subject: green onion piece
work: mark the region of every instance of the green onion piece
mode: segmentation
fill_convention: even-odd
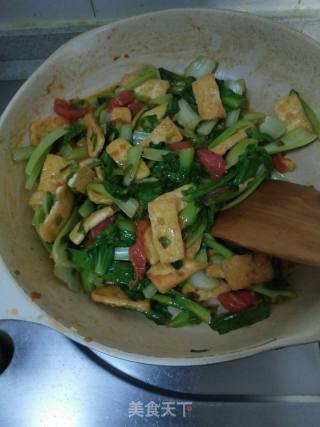
[[[37,205],[35,209],[32,221],[32,226],[34,226],[37,230],[39,227],[44,221],[46,217],[44,210],[42,205]]]
[[[19,146],[21,147],[16,147],[13,149],[12,150],[12,159],[16,162],[22,162],[28,160],[33,152],[35,148],[34,146]]]
[[[218,121],[219,120],[215,119],[213,120],[204,121],[197,127],[196,132],[197,134],[202,136],[206,136],[210,134],[216,125]]]
[[[104,111],[106,111],[107,103],[108,102],[104,102],[100,104],[97,109],[96,109],[94,114],[96,119],[100,122],[101,125],[103,123],[100,120],[100,114]]]
[[[219,334],[223,334],[236,329],[251,325],[258,322],[263,320],[269,317],[271,312],[271,303],[270,299],[264,299],[259,303],[251,307],[246,310],[235,313],[225,313],[214,316],[212,316],[212,320],[210,323],[210,327],[214,330],[216,330]]]
[[[238,121],[240,114],[241,110],[240,109],[236,109],[229,112],[225,121],[225,125],[227,128],[233,125]]]
[[[220,255],[214,255],[210,257],[211,262],[214,264],[220,265],[220,266],[222,265],[224,261],[224,257]]]
[[[181,169],[185,170],[189,170],[192,164],[194,159],[194,155],[195,151],[194,148],[190,147],[188,148],[186,148],[179,151],[179,162]]]
[[[209,148],[214,148],[225,140],[230,137],[238,131],[245,128],[253,126],[252,125],[252,123],[247,120],[241,119],[233,125],[228,128],[223,132],[213,141],[209,144]]]
[[[31,190],[35,185],[37,181],[39,175],[40,175],[45,158],[44,157],[43,161],[38,163],[33,170],[33,173],[29,176],[27,176],[25,187],[27,190]]]
[[[36,147],[32,153],[27,163],[25,170],[27,176],[31,176],[36,175],[35,180],[36,180],[41,170],[46,157],[52,145],[63,136],[68,133],[68,129],[64,129],[58,128],[53,131],[41,139],[41,141]]]
[[[175,328],[182,327],[190,325],[196,325],[200,323],[201,323],[201,321],[198,317],[187,311],[182,311],[174,317],[170,322],[169,320],[168,326],[171,327]]]
[[[81,160],[87,158],[88,158],[88,150],[86,145],[78,147],[73,148],[68,144],[63,144],[59,151],[59,154],[67,160]]]
[[[131,81],[126,85],[125,84],[125,89],[130,90],[132,90],[141,85],[146,81],[152,79],[159,79],[160,75],[159,70],[153,65],[145,64],[140,66],[137,72],[136,77],[135,79]]]
[[[164,155],[168,154],[170,152],[167,150],[158,149],[154,148],[150,148],[146,147],[143,151],[142,156],[143,157],[149,160],[156,161],[162,161]]]
[[[276,117],[268,115],[267,114],[264,121],[260,124],[259,128],[260,132],[264,133],[264,134],[268,135],[274,139],[278,139],[279,138],[285,133],[286,129],[286,123]]]
[[[49,192],[45,192],[42,199],[42,207],[46,218],[49,214],[54,202],[53,195]]]
[[[299,127],[289,132],[282,137],[280,141],[276,141],[271,143],[264,146],[265,150],[270,154],[273,154],[285,151],[296,149],[307,145],[317,139],[317,135],[301,127]]]
[[[138,145],[142,143],[145,139],[149,137],[150,133],[146,132],[139,131],[135,131],[132,136],[133,142],[134,145]]]
[[[294,298],[298,295],[296,293],[290,290],[286,289],[271,289],[261,283],[250,286],[250,290],[254,290],[253,291],[271,298],[273,303],[276,303],[284,299]]]
[[[87,188],[91,190],[104,195],[110,198],[130,219],[134,216],[139,206],[139,204],[137,200],[133,198],[130,198],[126,201],[115,198],[108,193],[103,185],[103,184],[94,183],[90,183]]]
[[[140,119],[143,115],[148,109],[147,105],[146,107],[145,105],[134,117],[131,123],[132,129],[136,129],[135,128]]]
[[[198,318],[207,323],[210,323],[211,319],[211,314],[209,310],[202,306],[188,299],[178,292],[172,290],[166,295],[158,294],[158,293],[151,297],[151,299],[160,303],[161,304],[174,307],[184,311],[186,310],[192,313],[198,317]]]
[[[172,100],[173,96],[172,94],[165,94],[167,95],[162,95],[151,100],[152,104],[156,105],[160,105],[169,103]]]
[[[84,218],[90,215],[95,209],[95,205],[91,200],[87,198],[80,207],[78,211],[81,217]]]
[[[81,284],[80,281],[79,274],[76,270],[72,268],[64,267],[65,266],[59,264],[55,264],[54,267],[54,275],[60,280],[66,284],[71,291],[78,292],[82,290]]]
[[[202,247],[196,255],[195,259],[198,261],[202,263],[207,263],[208,261],[207,251],[205,247]]]
[[[88,270],[84,270],[80,272],[80,275],[82,288],[85,293],[89,293],[95,290],[97,285],[99,285],[102,281],[102,279],[98,277],[96,273],[93,272]]]
[[[234,254],[231,250],[213,238],[210,234],[206,233],[205,236],[205,241],[208,247],[212,249],[220,255],[226,258],[232,257]]]
[[[157,292],[157,290],[153,283],[150,283],[142,290],[144,297],[148,299],[155,295]]]
[[[129,261],[129,247],[116,247],[114,253],[114,258],[115,260],[124,261]]]
[[[79,220],[79,216],[77,210],[78,209],[74,209],[70,217],[61,230],[55,240],[52,246],[51,255],[53,259],[55,264],[64,267],[72,268],[73,264],[70,260],[68,256],[67,249],[67,243],[66,238],[69,233],[73,228]]]
[[[243,115],[242,119],[245,120],[249,121],[254,122],[254,123],[264,119],[266,117],[265,113],[259,112],[248,112]]]
[[[195,129],[198,124],[200,120],[200,117],[193,110],[188,103],[188,102],[181,98],[178,102],[179,107],[179,111],[176,116],[177,118],[178,123],[185,128],[191,129]]]
[[[211,319],[211,311],[201,305],[189,299],[179,292],[174,290],[171,290],[168,294],[174,298],[176,302],[176,307],[190,312],[197,316],[200,319],[206,323],[210,323]]]
[[[123,138],[127,140],[128,141],[130,141],[132,136],[132,126],[129,124],[124,124],[119,127],[119,138]]]
[[[317,134],[318,138],[320,138],[320,120],[319,118],[311,107],[305,101],[300,95],[297,91],[293,90],[291,92],[295,94],[299,99],[302,105],[304,111],[308,119],[312,126],[315,133]]]
[[[258,188],[267,177],[268,175],[267,171],[264,168],[263,172],[257,174],[256,178],[249,184],[246,190],[242,192],[239,196],[227,204],[222,208],[222,210],[226,210],[238,204],[244,200]]]
[[[244,154],[248,146],[253,144],[257,144],[257,140],[252,138],[248,138],[240,141],[230,149],[225,158],[227,165],[230,167],[236,164],[238,161],[241,155]]]
[[[210,74],[216,69],[218,62],[213,59],[212,58],[201,55],[200,55],[185,68],[184,75],[187,77],[193,77],[196,79],[198,79],[208,74]]]
[[[136,145],[132,147],[128,150],[127,157],[124,169],[125,173],[123,182],[125,186],[129,186],[130,184],[133,180],[137,173],[139,166],[143,149],[143,147],[140,143],[140,145]]]
[[[224,80],[224,86],[231,90],[234,93],[241,96],[245,93],[246,89],[245,81],[244,79],[241,79],[237,80]]]
[[[198,213],[199,213],[200,209],[193,201],[189,202],[188,202],[184,209],[180,212],[179,217],[182,227],[183,228],[187,227],[191,225],[196,221]]]
[[[100,276],[106,273],[114,258],[114,249],[113,247],[102,244],[96,248],[96,251],[94,257],[94,272]]]

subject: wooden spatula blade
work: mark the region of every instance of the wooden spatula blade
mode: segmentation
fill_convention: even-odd
[[[213,235],[252,250],[263,252],[274,256],[303,264],[320,266],[320,193],[313,188],[282,181],[265,181],[257,191],[240,204],[221,213],[218,217],[213,228]]]

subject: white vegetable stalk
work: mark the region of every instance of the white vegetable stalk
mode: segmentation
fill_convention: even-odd
[[[220,280],[216,278],[209,278],[201,271],[194,273],[188,280],[191,285],[196,288],[203,289],[213,289],[219,286],[220,284]]]

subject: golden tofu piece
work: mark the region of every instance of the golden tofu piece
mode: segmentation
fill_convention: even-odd
[[[155,264],[159,262],[159,255],[154,245],[151,226],[145,231],[144,236],[144,249],[146,257],[148,261],[151,265]]]
[[[168,292],[168,291],[184,281],[190,276],[196,272],[203,269],[205,266],[205,264],[195,260],[186,260],[181,268],[177,270],[170,264],[163,264],[159,263],[152,266],[146,274],[153,283],[160,293],[164,293]]]
[[[185,258],[193,260],[200,249],[202,241],[202,236],[201,236],[193,242],[189,247],[186,247],[185,252]]]
[[[85,231],[86,232],[91,231],[90,230],[103,221],[111,216],[116,212],[112,207],[109,206],[104,208],[97,210],[93,212],[87,217],[85,219],[83,222],[83,227]]]
[[[106,150],[109,155],[120,167],[124,166],[127,158],[127,154],[129,150],[132,146],[128,141],[122,138],[119,138],[114,140],[107,146]],[[147,177],[150,175],[150,170],[142,158],[140,162],[137,173],[135,177],[135,181],[138,181]]]
[[[226,152],[239,142],[244,139],[248,137],[244,129],[241,129],[215,147],[210,149],[211,151],[215,153],[223,156]]]
[[[151,308],[150,307],[150,301],[147,299],[134,301],[129,298],[126,293],[116,286],[112,285],[107,286],[103,286],[99,287],[91,293],[91,297],[94,302],[102,303],[113,307],[117,307],[130,309],[135,310],[141,312],[149,312]]]
[[[109,197],[103,194],[96,192],[92,190],[88,190],[87,193],[89,200],[96,204],[102,204],[111,205],[113,202],[113,200]]]
[[[160,96],[161,96],[165,95],[170,85],[168,81],[159,79],[149,79],[144,83],[136,88],[134,91],[137,95],[143,96],[147,98],[154,99]]]
[[[167,108],[167,104],[162,104],[160,105],[155,107],[149,110],[142,115],[142,117],[155,116],[160,120],[163,118],[166,112]]]
[[[149,146],[151,142],[157,144],[163,142],[170,144],[176,142],[182,141],[183,137],[179,129],[169,117],[166,117],[151,133],[148,138],[143,141],[143,146]]]
[[[219,286],[215,288],[211,289],[204,289],[196,288],[187,283],[182,289],[182,293],[188,297],[192,299],[195,299],[200,302],[209,300],[210,299],[217,298],[219,295],[230,291],[231,289],[230,287],[225,281],[221,280]]]
[[[219,278],[225,278],[225,274],[221,265],[217,264],[211,264],[206,268],[205,273],[208,277]]]
[[[159,255],[160,261],[162,264],[175,262],[184,258],[184,248],[179,221],[177,203],[177,199],[174,195],[167,193],[157,198],[148,204],[148,210],[151,224],[154,247]]]
[[[286,130],[288,132],[297,128],[302,127],[311,132],[315,132],[312,127],[304,112],[301,102],[296,94],[294,94],[281,98],[275,105],[274,109],[276,113],[280,120],[285,121],[287,124]]]
[[[69,238],[75,245],[79,245],[84,239],[86,235],[86,233],[83,227],[83,225],[82,221],[81,221],[77,223],[69,234]]]
[[[38,188],[39,191],[48,192],[54,192],[57,187],[65,182],[69,173],[69,162],[62,157],[54,154],[48,154],[45,160],[41,173]]]
[[[29,200],[29,205],[34,208],[35,207],[42,204],[42,200],[45,193],[46,192],[42,191],[36,190],[31,196]]]
[[[131,123],[132,118],[132,114],[130,109],[126,107],[116,107],[112,109],[111,116],[112,121],[116,121],[118,120],[122,123],[129,124],[127,123]]]
[[[62,117],[58,116],[49,116],[31,123],[29,131],[29,136],[31,145],[38,145],[44,136],[58,128],[65,128],[69,126],[69,122]]]
[[[95,172],[91,169],[87,167],[83,166],[84,167],[80,167],[78,171],[68,180],[68,186],[80,193],[85,194],[87,193],[87,185],[91,182],[92,182],[95,177]]]
[[[88,149],[88,153],[90,157],[97,157],[103,149],[105,142],[105,137],[103,132],[100,126],[98,125],[92,112],[85,114],[83,122],[87,129],[87,133],[86,138]]]
[[[202,120],[209,120],[222,118],[226,118],[226,113],[222,104],[221,100],[218,86],[215,79],[212,74],[209,74],[204,76],[192,83],[192,87],[194,96],[197,104],[199,114]]]
[[[57,187],[55,195],[56,199],[51,209],[49,214],[43,223],[39,227],[38,231],[41,238],[46,242],[53,242],[66,222],[69,218],[71,214],[74,202],[74,196],[71,190],[64,184]]]
[[[225,274],[225,278],[227,282],[233,290],[243,289],[257,283],[272,281],[274,274],[270,257],[264,254],[258,253],[250,253],[252,254],[239,255],[235,255],[224,260],[223,267]]]

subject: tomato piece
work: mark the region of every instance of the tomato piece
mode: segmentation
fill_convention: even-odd
[[[278,153],[272,156],[272,162],[273,168],[277,171],[281,173],[283,173],[294,170],[295,166],[293,161],[290,159],[285,158],[281,153]]]
[[[98,235],[99,235],[111,224],[115,222],[116,217],[117,216],[113,215],[109,217],[102,221],[90,230],[83,244],[86,247],[90,245]]]
[[[128,103],[128,108],[130,109],[133,116],[134,116],[143,108],[144,104],[140,101],[136,99],[134,101],[129,104]]]
[[[187,141],[181,141],[179,142],[175,142],[170,145],[170,147],[174,152],[178,153],[183,149],[190,148],[191,146],[191,144]]]
[[[73,121],[77,120],[81,118],[88,112],[88,108],[75,108],[70,105],[67,101],[63,99],[58,98],[54,100],[54,112],[67,120],[72,121]]]
[[[136,241],[129,249],[129,256],[130,260],[133,265],[135,273],[136,280],[142,280],[144,276],[146,268],[147,261],[144,248],[144,234],[150,225],[150,222],[146,220],[139,220],[136,226]]]
[[[206,148],[202,148],[197,150],[197,157],[201,163],[207,171],[213,180],[217,180],[221,178],[225,174],[226,170],[226,164],[224,159],[222,156],[215,153]]]
[[[221,304],[227,311],[232,312],[239,312],[245,310],[254,305],[259,301],[259,297],[256,293],[246,290],[240,290],[236,291],[232,291],[219,295],[217,298]]]
[[[127,106],[135,101],[135,97],[132,91],[123,91],[118,94],[118,95],[111,99],[108,105],[108,109],[110,112],[113,108],[118,107],[127,107]]]

